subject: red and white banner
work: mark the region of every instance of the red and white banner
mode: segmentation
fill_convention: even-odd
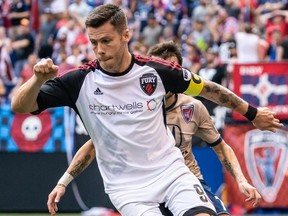
[[[233,149],[238,159],[243,172],[249,183],[256,187],[262,197],[262,201],[260,205],[261,208],[287,208],[288,204],[287,194],[288,186],[288,132],[286,127],[285,130],[279,130],[275,133],[267,131],[261,131],[255,128],[251,125],[229,125],[224,127],[224,139]],[[242,206],[244,208],[248,209],[252,208],[251,203],[245,202],[245,197],[239,191],[238,186],[235,181],[227,171],[225,171],[225,183],[227,187],[227,200],[229,204]]]
[[[281,62],[279,63],[239,64],[235,64],[233,75],[234,88],[234,92],[239,96],[251,104],[257,107],[268,107],[277,113],[277,118],[282,119],[288,119],[288,62]],[[245,117],[233,111],[233,117],[237,120],[245,120]]]

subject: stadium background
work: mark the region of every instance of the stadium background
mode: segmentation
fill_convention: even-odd
[[[36,215],[47,212],[46,204],[48,195],[69,164],[74,153],[88,138],[83,126],[75,114],[69,108],[60,108],[50,109],[38,116],[12,114],[10,107],[10,101],[15,87],[23,83],[30,77],[33,66],[37,60],[43,57],[50,57],[60,66],[59,75],[94,58],[83,24],[86,15],[92,8],[104,3],[114,3],[122,6],[128,17],[129,27],[133,33],[129,47],[133,53],[145,54],[148,48],[157,42],[174,39],[181,47],[183,52],[184,66],[204,77],[227,87],[255,106],[267,106],[277,112],[285,127],[274,134],[255,130],[252,125],[240,116],[214,104],[201,99],[212,116],[217,127],[236,153],[246,178],[258,189],[263,198],[260,207],[255,209],[245,202],[232,178],[225,172],[213,151],[203,142],[195,137],[193,151],[201,167],[204,177],[216,194],[221,197],[233,215],[256,214],[288,214],[288,199],[286,193],[288,189],[288,151],[287,130],[288,110],[287,106],[288,92],[287,87],[288,79],[287,1],[283,0],[252,0],[248,1],[224,0],[153,0],[81,0],[0,0],[1,17],[0,22],[0,80],[6,91],[0,93],[0,189],[0,213],[7,215],[17,211],[25,215]],[[60,212],[77,213],[96,207],[108,209],[103,215],[111,215],[113,207],[103,189],[103,184],[95,161],[69,187],[59,206]],[[261,51],[255,60],[254,49],[241,53],[242,42],[248,41],[256,38],[259,46],[255,48]],[[245,34],[252,37],[236,40],[248,24],[253,31]],[[15,43],[24,40],[28,41],[20,46]],[[212,71],[213,77],[204,71]]]

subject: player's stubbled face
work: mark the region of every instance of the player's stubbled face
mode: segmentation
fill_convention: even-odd
[[[123,34],[121,34],[117,31],[115,29],[110,23],[106,23],[98,28],[88,27],[87,32],[94,52],[102,68],[110,72],[123,72],[119,70],[123,62],[123,56],[127,42],[127,34],[125,38],[124,34],[128,32],[123,31]]]

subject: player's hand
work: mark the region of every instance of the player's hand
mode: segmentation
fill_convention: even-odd
[[[57,204],[58,204],[62,196],[65,194],[66,188],[64,185],[60,185],[58,183],[49,195],[48,198],[47,205],[50,215],[56,215],[56,213],[58,210]]]
[[[274,132],[276,132],[277,129],[282,127],[285,126],[281,123],[280,123],[279,119],[275,118],[276,113],[265,107],[261,107],[257,108],[257,114],[255,118],[252,122],[256,128],[260,129],[261,130],[268,130]]]
[[[260,194],[258,192],[255,187],[254,187],[248,183],[247,182],[243,182],[238,185],[239,187],[240,192],[246,196],[245,202],[251,202],[253,205],[253,207],[257,207],[259,204],[262,198]]]
[[[54,65],[53,60],[49,58],[45,59],[43,58],[33,67],[33,71],[36,76],[40,81],[44,82],[55,77],[56,77],[58,70],[58,66]]]

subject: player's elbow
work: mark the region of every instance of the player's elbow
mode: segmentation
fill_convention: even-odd
[[[13,99],[12,97],[11,104],[11,108],[12,112],[19,113],[24,113],[23,107],[22,109],[21,106],[16,102],[15,101],[14,97]]]
[[[19,113],[27,113],[32,112],[25,106],[23,106],[19,100],[16,99],[18,98],[13,97],[11,101],[11,108],[12,112]]]

